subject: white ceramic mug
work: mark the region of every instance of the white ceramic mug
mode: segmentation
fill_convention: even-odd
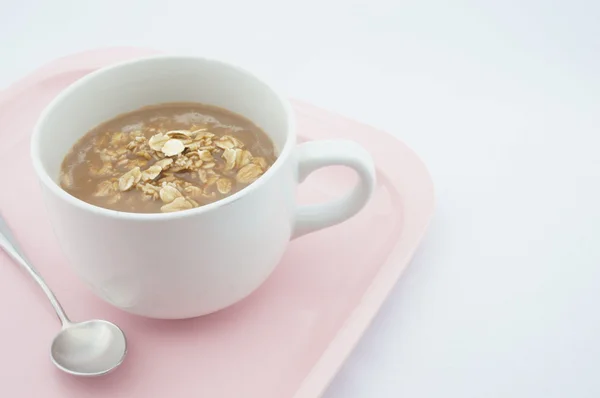
[[[48,213],[61,247],[75,271],[103,299],[127,312],[155,318],[189,318],[217,311],[244,298],[264,282],[280,260],[290,239],[342,222],[357,213],[369,199],[375,184],[374,165],[368,153],[356,143],[344,141],[317,141],[296,145],[296,129],[292,110],[287,100],[258,78],[239,68],[223,62],[197,57],[155,56],[119,64],[96,71],[79,80],[58,95],[43,112],[34,130],[31,147],[33,165],[40,180]],[[62,160],[72,145],[90,129],[115,116],[153,104],[184,101],[216,105],[247,117],[264,130],[272,139],[278,151],[278,159],[266,173],[246,188],[222,200],[190,210],[163,214],[124,213],[91,205],[68,194],[57,183]],[[335,202],[306,206],[296,205],[295,186],[314,170],[330,165],[345,165],[355,170],[360,178],[354,189]]]

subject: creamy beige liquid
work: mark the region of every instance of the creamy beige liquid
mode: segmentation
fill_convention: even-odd
[[[126,212],[151,213],[185,210],[216,201],[239,191],[261,176],[277,160],[273,142],[263,131],[250,121],[241,116],[220,108],[194,103],[172,103],[152,106],[118,116],[98,126],[83,136],[73,147],[63,161],[61,169],[61,186],[70,194],[93,205]]]

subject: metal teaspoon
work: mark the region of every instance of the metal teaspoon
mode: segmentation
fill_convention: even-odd
[[[37,271],[26,259],[16,242],[4,219],[0,215],[0,245],[10,257],[28,271],[30,275],[42,289],[50,301],[62,324],[62,329],[53,340],[51,348],[51,359],[58,368],[70,374],[80,376],[97,376],[105,374],[113,370],[122,363],[127,351],[127,344],[125,335],[119,327],[105,320],[93,320],[76,323],[70,321],[54,294]]]

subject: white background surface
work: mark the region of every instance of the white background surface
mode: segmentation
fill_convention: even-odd
[[[112,45],[136,45],[171,51],[214,55],[235,61],[279,84],[291,95],[390,131],[413,147],[429,166],[438,192],[437,214],[420,251],[373,324],[326,394],[326,398],[464,397],[600,397],[600,29],[600,1],[582,1],[328,1],[168,1],[0,0],[0,88],[5,86],[56,57],[91,48]]]

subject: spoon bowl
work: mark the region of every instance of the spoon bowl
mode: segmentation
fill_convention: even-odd
[[[67,373],[79,376],[100,376],[108,373],[121,364],[127,351],[127,344],[125,334],[115,325],[105,320],[91,320],[85,322],[65,324],[62,329],[52,342],[51,351],[51,358],[56,366]]]

